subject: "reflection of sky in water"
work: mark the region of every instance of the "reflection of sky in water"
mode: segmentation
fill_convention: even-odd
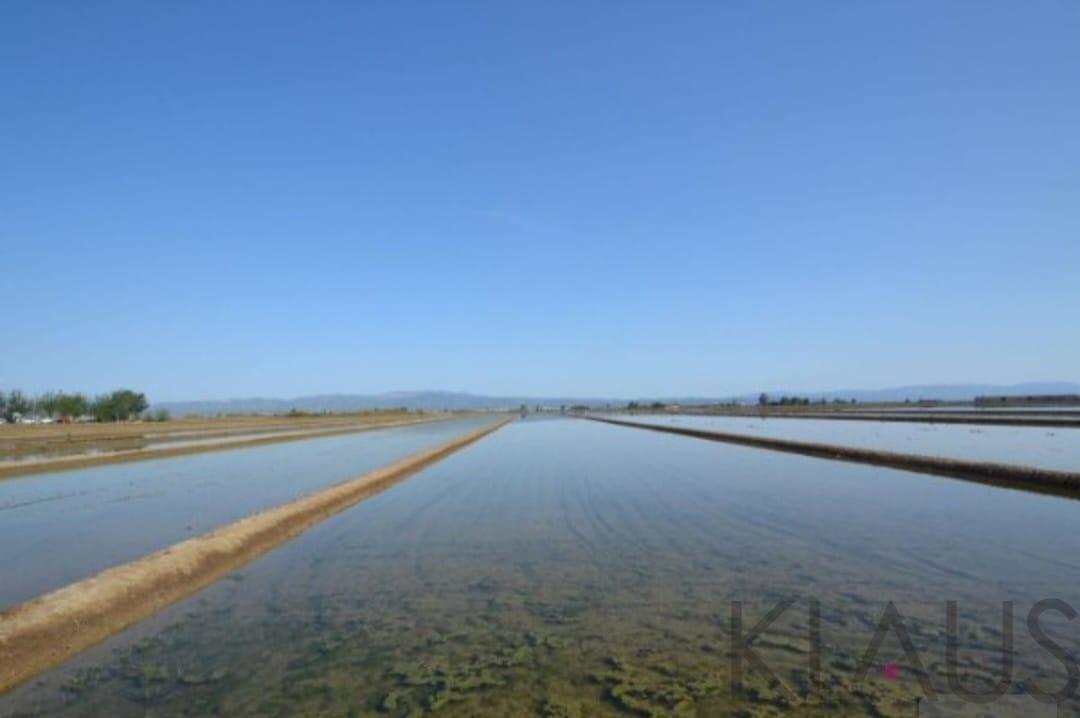
[[[737,417],[675,416],[640,415],[622,418],[641,423],[654,423],[744,434],[961,459],[1015,464],[1070,471],[1080,471],[1080,428],[999,427],[968,425],[938,425],[923,423],[896,423],[846,420]]]
[[[327,521],[213,587],[171,609],[0,703],[0,709],[64,705],[56,687],[85,666],[105,667],[101,687],[65,704],[68,715],[107,710],[139,714],[144,707],[123,670],[125,649],[143,636],[158,641],[141,656],[152,665],[196,665],[202,674],[227,673],[219,689],[177,686],[158,694],[154,715],[244,707],[244,714],[375,711],[390,693],[416,708],[452,694],[440,715],[531,715],[551,697],[585,715],[627,715],[604,691],[647,685],[698,696],[701,715],[727,715],[724,691],[712,685],[727,667],[723,649],[731,599],[746,600],[749,624],[784,596],[822,601],[828,670],[851,669],[850,652],[864,650],[886,600],[896,601],[930,667],[944,624],[944,601],[960,601],[966,652],[992,649],[1002,600],[1016,600],[1019,630],[1033,601],[1054,596],[1080,606],[1080,536],[1075,530],[1078,502],[856,464],[835,462],[580,421],[526,421],[508,426],[387,491]],[[766,641],[777,661],[798,664],[807,611],[795,608]],[[1027,676],[1050,658],[1018,639],[1018,663]],[[877,678],[866,700],[888,707],[891,685]],[[1074,648],[1080,648],[1075,626],[1048,621]]]
[[[933,407],[901,406],[879,407],[851,405],[843,410],[847,412],[886,413],[925,413],[982,414],[989,413],[1007,415],[1015,414],[1020,415],[1044,413],[1075,417],[1080,418],[1080,406],[1063,404],[1061,405],[1029,406],[1018,405],[1012,406],[937,406]],[[814,410],[814,406],[810,405],[810,410]]]
[[[439,443],[478,425],[483,420],[467,419],[251,448],[30,476],[0,481],[0,577],[0,607],[6,606],[198,534],[258,510],[264,509],[360,474]]]
[[[115,455],[134,453],[148,449],[175,449],[196,446],[226,445],[273,437],[293,437],[332,432],[334,427],[323,427],[314,429],[239,432],[234,435],[199,438],[176,438],[192,432],[178,432],[170,436],[135,436],[117,442],[118,448],[92,448],[76,451],[57,451],[55,446],[49,453],[20,457],[6,456],[0,457],[0,462],[9,465],[19,465],[39,463],[47,461],[55,461],[59,458],[94,456],[106,454]]]

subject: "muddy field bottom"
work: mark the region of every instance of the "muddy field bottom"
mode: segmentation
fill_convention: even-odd
[[[0,715],[529,716],[560,718],[595,716],[914,716],[921,671],[939,692],[947,688],[945,600],[959,602],[960,680],[970,690],[985,690],[997,675],[1002,639],[1001,601],[1016,601],[1015,688],[1057,690],[1065,681],[1062,664],[1035,645],[1023,627],[1027,611],[1042,598],[1058,598],[1080,606],[1080,540],[1071,531],[1075,502],[866,467],[581,422],[518,422],[320,526],[212,587],[0,700]],[[741,692],[731,690],[732,604],[742,601],[745,632],[783,601],[793,603],[754,643],[776,680],[747,664]],[[897,608],[922,666],[914,664],[891,631],[861,678],[857,668],[890,601]],[[811,684],[810,602],[821,604],[821,688]],[[1080,649],[1077,627],[1048,613],[1042,624],[1070,652]],[[1060,715],[1078,715],[1075,699]]]
[[[271,416],[253,416],[210,418],[179,418],[162,422],[87,423],[37,425],[0,424],[0,461],[46,459],[87,454],[136,450],[185,442],[265,436],[279,433],[358,428],[438,416],[413,412],[387,412],[297,417]]]

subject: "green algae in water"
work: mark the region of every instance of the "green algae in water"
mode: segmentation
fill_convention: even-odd
[[[243,580],[225,581],[1,702],[2,715],[477,716],[911,716],[921,688],[907,665],[896,682],[875,673],[856,683],[859,660],[888,601],[895,601],[929,674],[944,680],[944,599],[962,602],[963,680],[974,688],[992,681],[1000,637],[1000,592],[986,594],[986,577],[1028,587],[1031,565],[1013,567],[1001,547],[970,544],[960,572],[951,546],[925,539],[926,527],[908,527],[884,514],[841,521],[828,508],[852,500],[852,485],[842,483],[821,497],[822,525],[814,525],[806,496],[788,497],[769,487],[769,454],[662,437],[656,441],[605,427],[587,428],[584,437],[569,423],[562,428],[506,430],[357,509],[337,517],[242,572]],[[730,605],[743,600],[747,628],[785,598],[797,603],[754,643],[781,683],[747,668],[740,692],[730,686]],[[1017,675],[1047,686],[1061,685],[1060,665],[1021,642],[1016,647]],[[821,600],[824,647],[820,685],[810,678],[807,601]],[[875,469],[818,462],[862,481],[885,481]],[[1048,572],[1039,592],[1075,584],[1062,555],[1053,569],[1068,574],[1058,585]],[[883,644],[880,662],[905,660],[892,637]],[[758,468],[752,484],[724,478],[745,465]],[[807,459],[780,457],[780,466],[805,470]],[[532,446],[531,464],[519,459]]]

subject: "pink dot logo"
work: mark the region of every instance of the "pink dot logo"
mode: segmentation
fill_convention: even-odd
[[[900,666],[896,663],[888,663],[883,665],[882,670],[882,674],[885,679],[890,681],[894,681],[898,679],[900,674]]]

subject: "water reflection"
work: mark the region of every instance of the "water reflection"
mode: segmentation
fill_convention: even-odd
[[[1013,464],[1068,471],[1080,471],[1080,429],[1062,428],[963,425],[951,424],[890,423],[873,421],[742,417],[637,415],[624,418],[637,422],[663,424],[750,435],[969,460]]]
[[[1051,595],[1080,606],[1080,538],[1075,530],[1077,503],[872,467],[813,459],[578,421],[519,422],[328,522],[213,587],[0,702],[3,714],[126,715],[628,715],[913,715],[920,677],[893,633],[883,643],[868,677],[858,681],[857,666],[889,601],[894,602],[931,685],[945,689],[945,600],[958,600],[964,686],[976,688],[992,681],[1001,639],[1001,601],[1016,601],[1019,630],[1032,603]],[[747,665],[741,693],[730,690],[731,606],[740,600],[746,631],[780,601],[795,601],[754,644],[777,682]],[[1016,686],[1055,688],[1064,682],[1063,666],[1017,630]],[[821,603],[821,681],[815,694],[809,636],[812,600]],[[1049,634],[1075,652],[1080,646],[1078,625],[1046,616]]]
[[[0,525],[3,531],[0,552],[0,607],[11,605],[122,562],[131,560],[264,508],[271,507],[339,481],[345,480],[461,434],[491,419],[472,418],[223,452],[108,466],[0,481]]]

